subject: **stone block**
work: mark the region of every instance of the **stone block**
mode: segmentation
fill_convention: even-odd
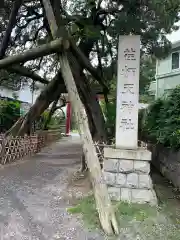
[[[126,201],[130,203],[132,200],[132,189],[128,188],[121,188],[121,201]]]
[[[112,200],[116,201],[120,201],[121,200],[120,197],[121,196],[120,193],[120,188],[118,187],[108,187],[108,192],[111,199]]]
[[[115,184],[123,187],[124,186],[126,185],[126,174],[121,173],[117,173],[116,178]]]
[[[138,173],[144,173],[149,174],[150,170],[150,163],[146,161],[134,161],[134,171]]]
[[[138,174],[136,173],[129,173],[131,174],[127,174],[127,179],[126,186],[130,188],[137,188],[138,186]]]
[[[139,177],[139,188],[150,189],[152,188],[152,181],[150,175],[146,174],[140,174]]]
[[[132,202],[135,203],[141,203],[139,204],[148,203],[154,205],[158,204],[157,203],[156,195],[155,194],[153,190],[141,189],[132,189]]]
[[[104,162],[104,168],[103,166],[104,170],[104,171],[111,172],[119,172],[119,160],[115,159],[105,159]]]
[[[108,172],[104,172],[103,175],[104,175],[104,179],[107,185],[113,186],[115,184],[115,180],[116,174],[114,173]]]
[[[134,161],[132,160],[119,160],[119,172],[125,172],[123,173],[133,172],[134,166]]]
[[[147,150],[142,148],[138,148],[134,150],[121,149],[111,148],[104,148],[104,157],[106,158],[121,159],[136,160],[151,161],[151,152]]]

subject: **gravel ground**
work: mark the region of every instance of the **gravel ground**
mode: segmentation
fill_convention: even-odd
[[[97,240],[109,239],[99,231],[90,231],[85,228],[82,223],[81,216],[77,216],[68,214],[66,209],[76,202],[77,197],[85,195],[90,191],[90,185],[87,179],[72,184],[72,174],[79,168],[80,164],[81,147],[79,137],[74,135],[73,137],[65,138],[45,149],[40,153],[30,159],[23,160],[0,168],[0,240],[50,240],[59,239],[88,240],[99,239]],[[175,237],[171,238],[161,238],[160,233],[166,230],[171,231],[167,227],[171,216],[167,214],[167,216],[160,215],[158,219],[154,219],[150,222],[144,222],[140,224],[132,221],[127,229],[127,222],[122,219],[121,224],[121,234],[116,239],[127,240],[147,239],[151,240],[158,239],[168,240],[173,239],[180,239]],[[161,201],[166,200],[170,204],[166,211],[174,217],[179,214],[180,206],[179,201],[169,197],[173,196],[172,187],[163,182],[163,178],[156,173],[154,178],[157,192]],[[163,223],[160,225],[162,229],[153,230],[156,222]]]
[[[68,178],[70,173],[79,167],[81,150],[80,145],[76,138],[76,142],[70,138],[65,138],[48,148],[45,148],[42,153],[38,154],[30,159],[18,162],[1,168],[0,173],[0,239],[6,240],[42,240],[65,239],[83,240],[88,239],[104,239],[99,233],[93,232],[89,232],[85,230],[80,219],[67,213],[66,208],[70,205],[70,201],[72,193],[66,189],[68,189]],[[78,195],[77,191],[74,192]]]

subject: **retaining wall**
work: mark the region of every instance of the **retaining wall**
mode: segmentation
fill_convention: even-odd
[[[176,151],[169,148],[165,148],[164,146],[160,145],[148,144],[148,148],[152,153],[152,163],[162,174],[163,175],[177,188],[180,189],[180,151]]]

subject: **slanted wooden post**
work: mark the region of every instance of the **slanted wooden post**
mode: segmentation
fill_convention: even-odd
[[[89,128],[87,115],[85,111],[84,107],[80,99],[74,79],[69,64],[66,53],[64,51],[59,57],[60,65],[65,84],[67,89],[69,98],[73,108],[78,125],[80,134],[83,144],[83,149],[87,162],[88,167],[89,169],[95,197],[97,210],[99,214],[100,223],[102,227],[107,234],[118,233],[118,227],[114,212],[111,203],[106,184],[103,177],[98,157],[96,151]],[[62,32],[62,27],[60,30],[57,24],[51,4],[49,0],[42,0],[51,31],[53,38],[61,37],[56,34]]]
[[[69,102],[67,103],[66,116],[66,135],[68,136],[70,134],[70,130],[71,118],[71,103]]]

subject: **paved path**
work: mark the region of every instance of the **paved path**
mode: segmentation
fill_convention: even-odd
[[[67,199],[64,197],[67,190],[67,178],[70,171],[78,167],[80,160],[81,148],[77,137],[75,138],[65,138],[51,147],[43,149],[43,152],[28,160],[21,161],[17,163],[0,168],[0,173],[0,240],[10,239],[15,240],[42,240],[65,239],[83,240],[88,239],[103,239],[95,233],[89,233],[84,230],[80,220],[79,220],[74,216],[69,215],[66,210],[68,203]]]

